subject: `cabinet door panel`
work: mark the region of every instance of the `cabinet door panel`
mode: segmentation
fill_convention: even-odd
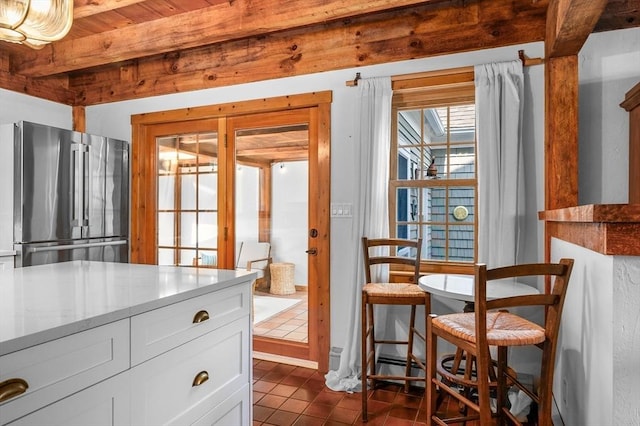
[[[215,408],[191,425],[196,426],[205,426],[209,425],[224,426],[228,426],[251,425],[251,414],[252,410],[250,398],[251,388],[247,385],[232,395]],[[180,424],[180,421],[175,424]]]

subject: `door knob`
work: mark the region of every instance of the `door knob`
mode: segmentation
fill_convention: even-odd
[[[306,249],[306,253],[312,255],[317,255],[317,248],[311,248],[307,250]]]

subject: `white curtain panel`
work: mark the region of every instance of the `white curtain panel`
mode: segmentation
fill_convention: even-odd
[[[516,61],[479,65],[475,66],[475,71],[478,169],[478,206],[479,210],[478,239],[478,262],[486,263],[489,268],[515,264],[518,258],[520,232],[524,202],[522,131],[524,84],[524,76],[521,61]]]
[[[361,390],[360,375],[360,348],[361,290],[365,280],[361,239],[364,235],[373,238],[384,238],[389,236],[388,209],[388,195],[392,89],[390,77],[359,79],[357,95],[359,99],[354,153],[356,160],[356,182],[355,186],[352,235],[352,241],[356,241],[354,263],[351,270],[344,278],[344,283],[351,286],[350,317],[346,325],[347,333],[341,354],[339,369],[335,371],[329,371],[325,377],[327,386],[332,390],[352,392]],[[377,323],[384,323],[382,318],[377,318]]]

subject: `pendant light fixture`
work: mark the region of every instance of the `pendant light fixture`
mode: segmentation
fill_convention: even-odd
[[[27,45],[38,50],[48,43],[61,39],[69,32],[73,19],[74,0],[1,0],[0,5],[0,40]]]

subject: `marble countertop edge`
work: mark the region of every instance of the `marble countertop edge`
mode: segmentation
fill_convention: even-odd
[[[26,307],[18,306],[9,299],[0,304],[0,322],[5,322],[0,327],[0,356],[124,319],[209,293],[227,288],[243,282],[254,280],[257,274],[253,272],[239,272],[231,270],[212,270],[204,271],[197,268],[139,266],[130,264],[87,266],[87,261],[80,261],[77,268],[73,268],[70,263],[47,267],[48,272],[58,269],[66,276],[74,269],[80,270],[79,276],[87,277],[82,289],[88,293],[93,285],[91,275],[87,275],[87,270],[95,270],[94,274],[102,274],[105,267],[109,270],[127,270],[131,279],[131,290],[123,292],[123,297],[88,308],[82,307],[76,312],[59,313],[75,304],[52,301],[45,306],[41,303],[36,307],[30,304]],[[11,272],[0,273],[0,293],[10,296],[25,290],[20,290],[23,280],[28,287],[30,293],[51,289],[46,287],[48,283],[33,282],[29,277],[29,268],[22,271],[14,270],[17,282],[2,282]],[[56,286],[57,291],[54,295],[61,299],[66,298],[74,301],[74,294],[68,294]],[[176,285],[167,290],[167,274],[177,280]],[[100,286],[126,287],[129,283],[115,282],[109,285],[102,282]],[[53,317],[51,325],[42,325],[43,318]],[[149,282],[141,282],[140,277],[150,276]],[[69,292],[77,290],[77,282],[74,286],[69,286]]]

